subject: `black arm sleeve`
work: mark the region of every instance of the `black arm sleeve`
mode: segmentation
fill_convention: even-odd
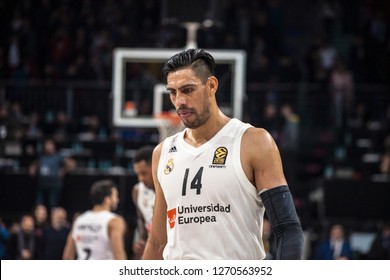
[[[280,186],[268,190],[260,194],[260,196],[265,207],[266,212],[276,238],[276,259],[303,259],[303,231],[297,215],[290,191],[288,186]]]

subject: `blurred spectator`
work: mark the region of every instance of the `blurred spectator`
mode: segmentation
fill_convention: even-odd
[[[20,227],[16,229],[14,233],[12,233],[11,238],[9,245],[9,253],[11,259],[24,260],[29,260],[36,259],[37,254],[36,245],[36,238],[34,228],[34,217],[30,214],[26,214],[21,217],[20,223]]]
[[[3,140],[7,138],[8,137],[9,129],[9,109],[7,104],[0,104],[0,139]]]
[[[283,121],[282,126],[280,131],[279,144],[281,151],[292,152],[296,152],[298,148],[299,144],[300,124],[300,118],[294,111],[290,104],[285,104],[281,107],[280,111]]]
[[[34,208],[33,213],[35,228],[36,235],[39,237],[42,237],[43,233],[43,229],[47,226],[48,222],[48,214],[46,206],[42,204],[37,204]]]
[[[18,74],[17,74],[20,69],[21,63],[22,65],[21,52],[19,42],[19,38],[17,35],[13,35],[10,39],[9,47],[8,52],[8,64],[10,71],[10,76],[13,78],[17,78]]]
[[[349,241],[345,238],[345,234],[343,225],[339,224],[335,224],[331,226],[329,236],[325,240],[321,241],[317,247],[314,258],[318,260],[341,260],[352,259],[352,250]]]
[[[300,118],[294,111],[290,104],[285,104],[281,107],[280,111],[282,118],[282,123],[279,135],[278,141],[283,162],[284,166],[284,171],[286,178],[289,183],[291,187],[297,186],[297,157],[299,145],[300,125]]]
[[[37,204],[34,208],[33,212],[34,222],[34,230],[36,238],[36,246],[37,248],[41,248],[43,241],[43,235],[44,229],[48,224],[48,214],[46,206],[42,204]],[[40,251],[39,249],[37,252],[37,258],[41,258]]]
[[[334,123],[336,127],[340,128],[344,126],[346,118],[349,118],[351,113],[353,101],[354,93],[354,83],[351,71],[347,67],[345,63],[341,59],[337,59],[334,68],[331,73],[330,80],[330,87],[331,93],[332,103],[334,110]]]
[[[27,137],[29,139],[40,139],[43,135],[42,127],[41,127],[39,115],[38,113],[33,111],[34,112],[31,112],[27,122],[28,122],[27,126],[25,130],[25,137]]]
[[[19,102],[14,102],[13,104],[12,102],[10,109],[9,108],[8,123],[8,129],[7,133],[9,138],[11,139],[15,139],[17,140],[22,138],[24,134],[24,129],[23,127],[25,122],[25,118],[22,112],[21,106]]]
[[[8,230],[6,226],[3,222],[1,216],[0,218],[0,260],[3,260],[8,259],[8,255],[7,248],[10,236],[10,232]]]
[[[70,229],[67,219],[67,213],[65,209],[61,207],[54,207],[51,211],[51,217],[50,224],[45,227],[43,234],[41,251],[40,255],[42,259],[47,260],[61,260],[62,258],[63,252]]]
[[[62,190],[63,184],[63,176],[69,171],[76,167],[76,162],[71,158],[62,156],[57,150],[55,142],[51,139],[44,140],[43,148],[43,152],[39,159],[35,161],[30,165],[29,170],[30,175],[33,176],[38,175],[38,182],[37,191],[36,204],[44,204],[50,209],[58,205]],[[46,195],[48,200],[46,205],[45,201]]]
[[[337,52],[336,48],[332,45],[330,41],[326,39],[325,38],[322,42],[318,51],[319,63],[320,68],[328,73],[332,69],[334,65],[335,59],[337,56]]]
[[[262,127],[268,131],[273,137],[276,141],[278,141],[279,133],[279,122],[278,111],[277,106],[273,103],[267,103],[265,106],[263,116],[262,118],[259,126]]]
[[[381,174],[386,174],[390,175],[390,151],[387,151],[382,155],[380,163],[380,170]]]
[[[383,227],[381,231],[374,240],[370,248],[368,255],[368,259],[377,260],[390,260],[390,223],[386,223]]]
[[[81,128],[81,131],[79,135],[79,139],[85,141],[99,140],[103,140],[107,139],[109,133],[106,127],[101,122],[100,118],[96,115],[91,115],[93,116],[85,117],[83,123],[83,128]]]
[[[72,124],[71,123],[68,118],[68,117],[64,111],[58,111],[56,115],[56,119],[55,121],[53,137],[56,142],[63,142],[69,140],[73,132]]]
[[[383,146],[383,150],[379,167],[380,170],[379,170],[381,174],[386,174],[390,175],[390,134],[387,134],[385,137]]]
[[[348,125],[350,128],[357,129],[363,129],[367,128],[367,125],[370,118],[367,110],[367,106],[366,104],[362,102],[358,102],[355,106],[352,114],[350,118],[349,117]]]

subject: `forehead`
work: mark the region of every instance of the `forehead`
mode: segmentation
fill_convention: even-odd
[[[178,88],[185,85],[192,84],[197,84],[201,83],[201,79],[197,77],[194,72],[191,68],[182,68],[168,74],[167,79],[167,87],[172,88]]]
[[[134,163],[134,171],[137,172],[143,171],[151,168],[149,164],[144,160]]]

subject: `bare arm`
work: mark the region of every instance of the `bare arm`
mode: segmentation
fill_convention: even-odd
[[[243,136],[241,146],[241,160],[245,173],[248,178],[256,187],[259,192],[265,189],[270,189],[279,186],[287,184],[283,171],[282,163],[279,150],[273,138],[266,130],[259,128],[249,128]]]
[[[244,164],[246,172],[250,173],[252,171],[254,177],[251,178],[257,188],[261,192],[260,196],[265,207],[266,212],[276,238],[276,259],[302,259],[303,251],[303,232],[298,218],[290,191],[283,173],[283,168],[278,149],[274,141],[268,132],[262,129],[250,129],[244,134],[242,146],[243,156],[242,161]],[[248,150],[257,152],[253,152],[248,154]]]
[[[160,185],[157,178],[157,171],[159,159],[160,159],[162,144],[159,144],[155,149],[153,153],[152,166],[153,177],[155,189],[155,202],[153,216],[152,227],[151,232],[146,245],[144,254],[142,259],[163,259],[163,251],[167,241],[166,223],[167,217],[167,207],[164,195]]]
[[[110,238],[113,255],[113,259],[118,260],[126,260],[127,258],[124,242],[124,237],[126,229],[126,224],[123,218],[119,216],[114,218],[109,222],[108,229],[108,233]]]
[[[72,237],[72,231],[70,231],[68,235],[66,244],[64,248],[63,255],[63,259],[66,260],[74,260],[76,255],[76,252],[75,245],[74,241]]]

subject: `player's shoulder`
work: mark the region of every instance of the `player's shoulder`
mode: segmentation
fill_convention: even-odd
[[[123,216],[122,216],[118,214],[114,214],[110,220],[108,225],[110,226],[108,227],[126,227],[126,222]]]
[[[265,129],[264,128],[252,127],[254,126],[250,127],[244,132],[243,139],[244,142],[255,143],[255,144],[260,143],[265,144],[274,142],[274,140],[270,133]]]

